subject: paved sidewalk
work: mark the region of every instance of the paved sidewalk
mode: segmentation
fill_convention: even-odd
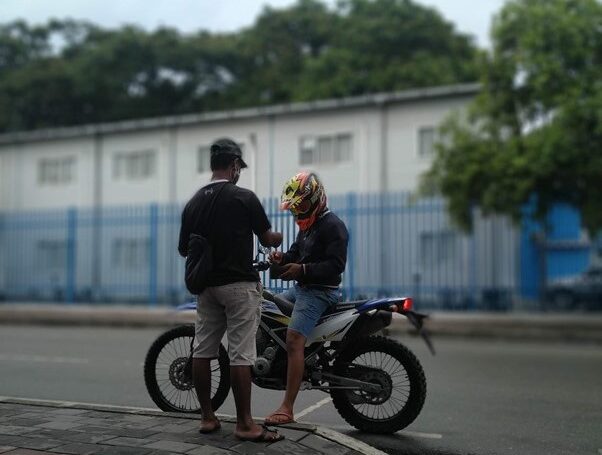
[[[107,406],[28,400],[0,397],[0,454],[21,455],[67,454],[80,455],[92,454],[109,455],[165,455],[172,454],[205,455],[252,454],[260,455],[291,454],[316,455],[357,455],[361,454],[380,455],[384,453],[352,438],[330,430],[303,424],[289,425],[278,429],[287,439],[273,444],[242,442],[233,437],[234,424],[232,418],[222,417],[222,429],[210,435],[202,435],[197,432],[198,416],[165,413],[157,411]]]
[[[427,329],[435,336],[448,336],[579,342],[602,343],[602,313],[523,313],[519,312],[499,313],[473,312],[431,312],[426,322]],[[109,326],[118,327],[164,327],[194,322],[194,312],[176,312],[173,308],[124,305],[108,305],[17,303],[0,302],[0,324]],[[413,328],[403,316],[396,316],[388,330],[393,334],[413,333]]]

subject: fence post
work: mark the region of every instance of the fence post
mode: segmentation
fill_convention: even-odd
[[[354,261],[354,233],[356,232],[357,216],[357,195],[354,193],[348,193],[346,199],[347,211],[349,219],[348,230],[349,237],[348,244],[348,262],[347,260],[348,268],[348,282],[349,294],[346,299],[353,300],[355,293],[354,271],[357,265]]]
[[[76,272],[76,248],[77,226],[77,208],[70,208],[67,212],[67,237],[66,241],[67,247],[67,254],[66,263],[67,267],[66,274],[66,286],[65,301],[70,304],[74,302],[75,298]]]
[[[157,304],[157,271],[158,267],[157,260],[158,234],[158,206],[155,202],[150,205],[150,228],[149,251],[149,303],[153,306]]]

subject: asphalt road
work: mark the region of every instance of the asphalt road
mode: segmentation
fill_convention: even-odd
[[[423,363],[428,383],[427,403],[418,419],[406,429],[392,436],[372,436],[353,431],[338,415],[326,395],[320,392],[301,392],[296,413],[299,420],[324,425],[349,434],[392,454],[530,454],[602,454],[602,350],[600,346],[443,339],[436,340],[438,355],[432,358],[420,340],[409,338],[401,340],[411,348]],[[157,329],[132,329],[21,327],[0,326],[0,395],[145,407],[155,407],[145,391],[142,375],[142,364],[147,348],[162,331]],[[259,417],[267,415],[280,401],[282,393],[254,388],[253,413]],[[231,395],[219,412],[233,414],[234,408]]]

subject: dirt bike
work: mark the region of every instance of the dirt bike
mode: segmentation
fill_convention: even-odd
[[[434,348],[423,326],[424,315],[412,310],[412,299],[407,297],[373,299],[340,303],[323,314],[307,341],[305,352],[305,374],[301,390],[319,390],[329,393],[338,412],[350,425],[362,431],[374,433],[393,433],[411,424],[421,412],[426,396],[426,380],[422,366],[414,354],[399,342],[376,334],[390,325],[394,311],[405,316],[416,328],[434,355]],[[200,413],[200,408],[192,380],[192,354],[195,330],[193,325],[182,325],[167,331],[156,339],[147,353],[144,366],[145,384],[152,399],[160,409],[170,412]],[[265,290],[261,304],[261,321],[256,335],[257,359],[253,367],[253,381],[256,386],[268,389],[285,390],[287,369],[286,333],[293,307],[292,303]],[[211,362],[212,376],[211,397],[214,410],[218,410],[227,397],[230,387],[228,354],[222,343],[219,350],[219,357]],[[269,270],[271,263],[255,258],[254,268],[259,271]],[[180,310],[196,310],[196,302],[181,305]]]

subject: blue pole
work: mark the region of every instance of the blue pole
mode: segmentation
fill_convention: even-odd
[[[150,205],[150,239],[149,246],[150,250],[149,255],[149,303],[153,306],[157,304],[157,271],[158,267],[157,258],[158,234],[158,205],[154,203]]]
[[[76,260],[76,246],[77,224],[77,209],[71,207],[67,212],[67,237],[66,241],[67,245],[67,257],[66,263],[67,267],[66,280],[66,288],[65,299],[66,303],[72,304],[75,300]]]
[[[345,297],[349,300],[353,300],[355,292],[354,273],[356,265],[354,261],[354,233],[356,229],[357,213],[356,214],[357,200],[357,196],[353,193],[349,193],[347,196],[347,210],[349,222],[348,232],[349,232],[348,254],[347,267],[348,282],[349,294]]]

